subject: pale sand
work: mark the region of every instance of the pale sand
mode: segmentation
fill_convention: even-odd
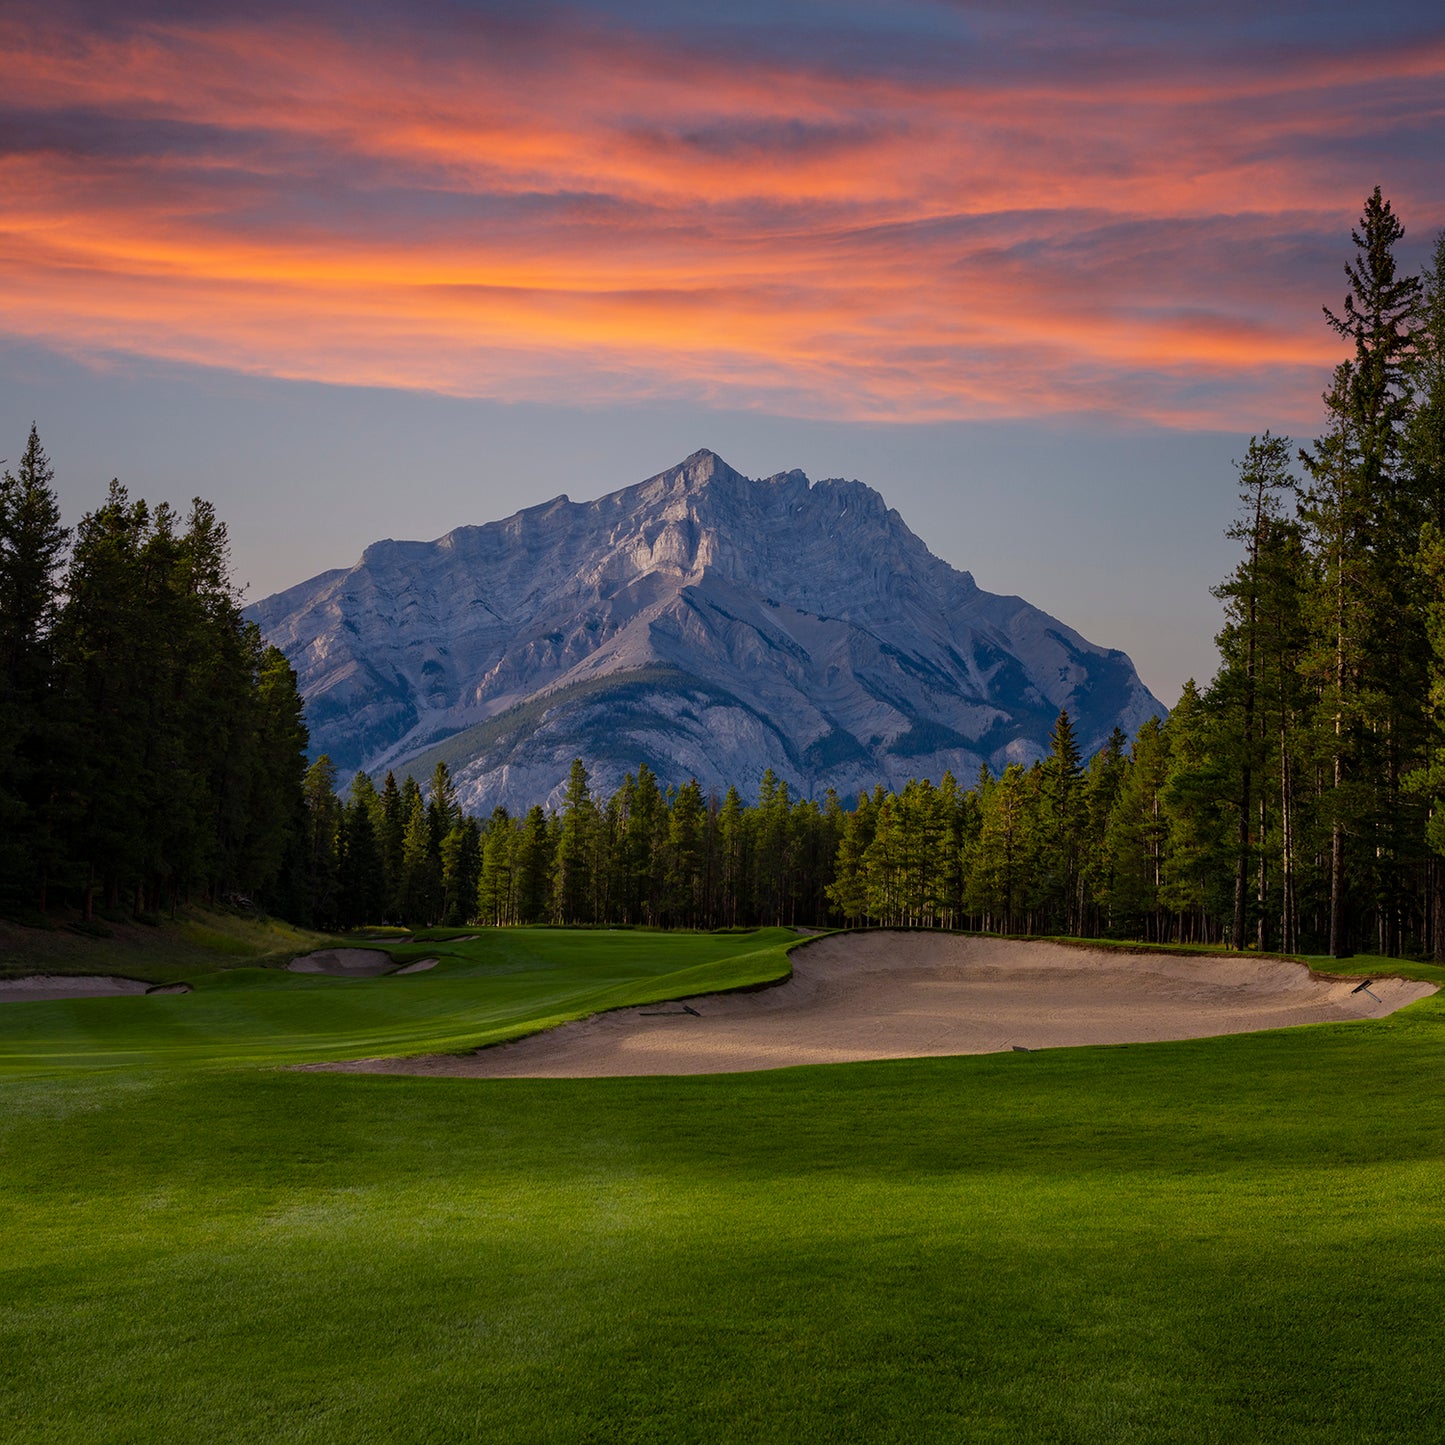
[[[350,978],[376,977],[391,971],[394,962],[388,953],[376,950],[348,948],[322,950],[297,958],[287,965],[288,970],[299,973],[318,974]]]
[[[439,959],[435,958],[425,958],[398,969],[395,976],[407,975],[429,970],[437,966]]]
[[[33,975],[21,978],[0,980],[0,1001],[37,1001],[129,995],[143,995],[152,990],[153,985],[138,980],[108,976]]]
[[[1432,984],[1392,978],[1371,983],[1372,994],[1351,992],[1361,980],[1315,976],[1305,966],[1266,958],[1137,954],[1035,942],[912,933],[870,932],[829,937],[793,950],[793,978],[779,986],[755,992],[706,996],[681,1002],[656,1004],[606,1013],[469,1055],[369,1060],[315,1067],[353,1071],[488,1077],[580,1077],[737,1072],[807,1064],[1187,1039],[1351,1019],[1378,1018],[1436,991]]]

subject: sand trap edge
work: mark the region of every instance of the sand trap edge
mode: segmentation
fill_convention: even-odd
[[[0,1002],[55,1001],[76,998],[105,998],[145,996],[157,987],[152,982],[115,975],[64,975],[34,974],[12,979],[0,979]]]
[[[813,945],[855,940],[864,947],[894,938],[913,948],[952,943],[1039,953],[1042,943],[1061,953],[1065,972],[1087,959],[1088,968],[1109,967],[1129,975],[1133,960],[1140,965],[1138,983],[1151,975],[1177,980],[1182,975],[1196,977],[1213,969],[1243,975],[1232,985],[1248,990],[1256,973],[1292,975],[1306,988],[1339,994],[1359,992],[1361,980],[1381,982],[1390,994],[1409,993],[1376,1013],[1350,1013],[1218,1027],[1214,1018],[1207,1029],[1141,1035],[1128,1026],[1112,1036],[1046,1042],[1015,1052],[1097,1045],[1165,1042],[1236,1035],[1309,1025],[1382,1018],[1441,991],[1439,984],[1383,971],[1355,974],[1320,972],[1304,961],[1269,954],[1176,952],[1145,947],[1115,949],[1105,944],[1084,944],[1052,938],[1002,939],[997,936],[926,930],[831,930],[822,936],[800,937],[785,949],[790,956]],[[674,1005],[714,1003],[787,985],[796,977],[790,963],[788,972],[775,980],[650,1004],[622,1005],[514,1038],[467,1050],[297,1066],[343,1071],[449,1075],[455,1077],[636,1077],[734,1072],[732,1067],[607,1070],[594,1074],[567,1069],[510,1075],[467,1066],[489,1056],[596,1025],[616,1015]],[[857,1052],[827,1062],[861,1062],[871,1059],[942,1057],[1002,1051],[995,1046],[940,1049],[923,1047],[879,1053]],[[817,1058],[800,1058],[745,1065],[735,1071],[751,1071],[817,1063]],[[810,991],[824,981],[810,968],[801,986]],[[863,971],[878,976],[877,967],[866,967]],[[1323,1008],[1325,1000],[1305,1001]],[[1371,994],[1376,1005],[1387,1002]]]

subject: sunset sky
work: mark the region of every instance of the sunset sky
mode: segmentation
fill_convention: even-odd
[[[1378,183],[1408,228],[1403,259],[1418,268],[1445,219],[1445,15],[1436,4],[1024,3],[494,5],[465,3],[11,5],[0,0],[0,455],[16,457],[32,418],[40,425],[72,521],[115,474],[146,498],[209,496],[232,525],[237,571],[256,597],[352,559],[377,536],[430,536],[565,492],[580,499],[629,483],[710,445],[743,471],[856,476],[877,487],[936,551],[992,590],[1022,593],[1103,644],[1124,647],[1166,704],[1188,674],[1208,675],[1217,613],[1207,587],[1231,566],[1232,459],[1266,426],[1306,441],[1320,425],[1319,395],[1340,352],[1320,308],[1341,303],[1352,220]]]

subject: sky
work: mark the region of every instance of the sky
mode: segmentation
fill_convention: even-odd
[[[565,493],[580,500],[641,480],[706,445],[745,473],[856,477],[877,488],[933,550],[993,591],[1024,595],[1101,644],[1124,648],[1163,702],[1212,673],[1219,610],[1208,589],[1233,567],[1234,462],[1266,427],[1305,442],[1321,428],[1320,394],[1342,352],[1320,309],[1342,304],[1352,225],[1377,184],[1407,226],[1401,261],[1418,269],[1445,221],[1445,14],[1436,3],[985,3],[626,3],[565,6],[467,3],[0,3],[0,456],[16,457],[34,420],[52,458],[69,520],[96,504],[113,475],[150,501],[208,497],[231,527],[235,570],[253,600],[354,558],[378,537],[431,537]]]

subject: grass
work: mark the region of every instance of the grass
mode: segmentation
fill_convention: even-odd
[[[77,914],[70,923],[39,929],[0,920],[0,979],[35,974],[98,974],[127,976],[158,984],[184,981],[246,963],[256,967],[281,967],[296,955],[335,940],[275,919],[190,906],[155,926],[135,922],[123,913],[100,919],[93,925],[84,925]]]
[[[355,983],[243,974],[183,998],[93,1000],[116,1015],[160,1004],[236,1009],[213,1064],[147,1042],[145,1067],[13,1066],[0,1095],[0,1434],[8,1441],[777,1441],[1438,1441],[1445,1402],[1437,1346],[1445,1320],[1445,1250],[1439,1236],[1445,1137],[1445,1006],[1438,995],[1385,1020],[1177,1043],[838,1066],[708,1078],[500,1081],[308,1074],[255,1066],[290,1054],[258,999],[331,1000],[348,1039],[358,995],[387,998],[432,979],[472,1027],[487,996],[498,1011],[566,1008],[590,988],[666,988],[681,972],[761,970],[782,944],[767,934],[710,940],[735,952],[698,956],[705,939],[535,931],[516,935],[509,959],[459,953],[432,973]],[[116,1030],[93,1016],[67,1031],[111,1054]]]
[[[361,980],[246,968],[200,974],[190,994],[22,1003],[0,1007],[0,1074],[148,1067],[237,1067],[471,1049],[607,1009],[782,979],[788,972],[785,947],[798,939],[790,929],[727,935],[491,929],[469,939],[367,944],[391,953],[399,965],[435,957],[438,966],[419,974]]]

